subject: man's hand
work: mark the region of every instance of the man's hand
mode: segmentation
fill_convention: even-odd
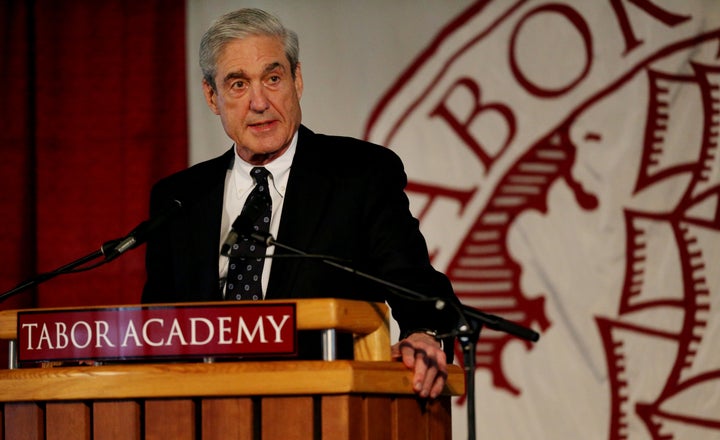
[[[406,366],[414,371],[413,388],[420,397],[436,398],[443,391],[447,376],[447,365],[446,356],[441,347],[440,343],[431,336],[424,333],[412,333],[406,338],[392,346],[392,359],[401,359]]]

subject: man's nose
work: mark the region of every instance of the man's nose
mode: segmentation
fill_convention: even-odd
[[[261,113],[269,108],[269,102],[267,98],[266,92],[261,85],[251,87],[250,94],[251,92],[250,101],[250,109],[255,112]]]

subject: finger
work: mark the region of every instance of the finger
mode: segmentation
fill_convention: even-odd
[[[425,351],[417,350],[414,356],[415,361],[413,382],[414,390],[422,397],[426,397],[429,395],[436,372],[433,367],[433,363]]]
[[[435,357],[437,372],[435,379],[430,391],[430,397],[435,398],[440,395],[443,390],[447,380],[448,372],[447,363],[447,359],[445,354],[443,350],[440,349],[435,351]]]
[[[396,343],[391,346],[391,359],[395,360],[399,360],[401,356],[400,347],[400,343]]]
[[[405,366],[411,369],[415,367],[416,363],[416,351],[415,347],[411,344],[407,342],[400,342],[399,347],[400,355]]]
[[[442,391],[446,382],[447,372],[447,367],[445,355],[441,350],[434,350],[430,349],[421,359],[416,358],[416,365],[415,369],[416,373],[416,389],[421,397],[427,397],[436,398]],[[418,373],[423,373],[424,377],[421,379],[417,377]],[[418,380],[422,380],[422,385],[417,389]],[[423,364],[422,366],[417,364]]]
[[[447,378],[447,372],[439,371],[432,386],[429,394],[430,398],[437,398],[442,392],[445,386]]]
[[[438,371],[436,367],[431,364],[427,369],[420,394],[423,397],[429,397],[432,391],[435,384],[436,379],[438,376]]]

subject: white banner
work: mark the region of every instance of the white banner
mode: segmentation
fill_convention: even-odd
[[[532,345],[492,330],[482,330],[476,358],[478,438],[517,439],[720,439],[720,279],[720,7],[716,0],[434,1],[241,1],[189,1],[188,33],[192,159],[195,163],[228,149],[230,142],[202,100],[197,54],[198,39],[214,17],[240,6],[258,6],[278,14],[300,37],[304,81],[303,122],[315,131],[365,138],[393,149],[403,157],[410,180],[408,193],[429,244],[434,266],[448,274],[462,302],[540,331],[541,341]],[[457,399],[454,409],[454,439],[467,438],[464,399]]]

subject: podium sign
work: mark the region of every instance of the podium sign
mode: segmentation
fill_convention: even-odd
[[[297,353],[296,303],[281,303],[263,304],[238,302],[213,306],[159,306],[43,311],[22,311],[17,314],[18,360],[24,362],[88,360],[116,360],[172,358],[224,357],[292,356]]]

